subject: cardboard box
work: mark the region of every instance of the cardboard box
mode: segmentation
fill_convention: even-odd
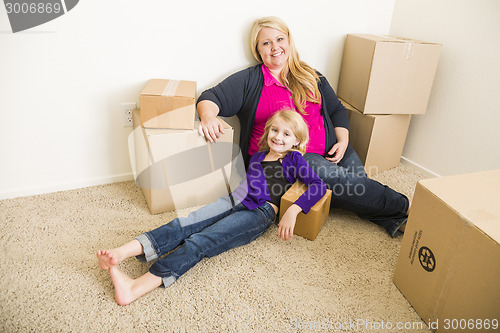
[[[199,135],[197,129],[189,130],[163,129],[146,129],[140,126],[140,112],[136,109],[133,114],[134,120],[134,142],[136,174],[136,182],[142,189],[151,213],[154,214],[206,204],[213,202],[231,191],[229,183],[233,150],[233,129],[223,121],[225,132],[219,139],[218,143],[209,143]]]
[[[411,115],[400,114],[386,115],[367,115],[363,114],[341,99],[341,101],[347,110],[350,122],[349,142],[358,155],[369,177],[373,176],[380,172],[399,166],[401,157],[404,147],[411,118]]]
[[[417,185],[393,279],[395,284],[429,327],[438,332],[491,332],[499,330],[500,310],[500,170],[422,180]],[[489,320],[489,330],[484,328]],[[496,330],[492,325],[496,319]]]
[[[354,34],[350,34],[346,36],[338,88],[338,96],[365,114],[425,114],[437,66],[441,48],[441,44],[409,39],[385,36]]]
[[[332,191],[327,189],[327,192],[310,210],[306,215],[302,212],[298,214],[294,230],[294,234],[310,240],[315,240],[324,223],[326,222],[330,211],[330,206]],[[281,198],[280,207],[280,214],[279,219],[281,220],[282,216],[291,205],[306,191],[307,187],[303,182],[296,181]]]
[[[145,86],[140,95],[140,115],[141,125],[146,128],[161,128],[190,129],[194,129],[195,114],[196,82],[190,81],[186,81],[159,79],[151,79]]]

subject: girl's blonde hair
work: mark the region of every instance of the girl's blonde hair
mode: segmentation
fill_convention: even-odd
[[[259,151],[266,151],[270,149],[270,148],[267,142],[271,126],[275,119],[279,118],[285,121],[299,141],[297,145],[292,147],[291,151],[297,151],[303,154],[306,152],[307,144],[309,140],[309,134],[307,125],[302,116],[294,110],[282,110],[277,112],[267,121],[264,129],[264,133],[259,142]]]
[[[258,35],[261,29],[265,27],[273,28],[280,31],[288,36],[290,52],[287,63],[281,72],[281,77],[286,87],[290,89],[295,106],[300,113],[305,114],[304,110],[307,102],[312,102],[317,104],[321,103],[321,95],[318,87],[319,77],[315,70],[304,62],[300,61],[298,53],[295,47],[294,40],[286,24],[277,17],[271,16],[257,19],[253,24],[250,37],[251,51],[256,60],[262,63],[263,62],[257,48],[258,44]]]

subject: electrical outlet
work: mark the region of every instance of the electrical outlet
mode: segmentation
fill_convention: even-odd
[[[121,108],[123,120],[123,127],[132,127],[133,125],[133,110],[137,107],[135,102],[130,102],[126,103],[121,103]]]

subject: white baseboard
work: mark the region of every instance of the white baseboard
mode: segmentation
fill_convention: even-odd
[[[123,174],[109,177],[94,179],[86,181],[42,187],[32,188],[28,188],[7,192],[0,192],[0,200],[21,197],[43,194],[76,189],[119,182],[130,181],[134,180],[134,177],[132,173]],[[430,178],[441,177],[440,175],[402,156],[401,159],[401,163],[408,165],[418,170]]]
[[[133,173],[126,173],[128,174],[123,174],[109,177],[101,178],[78,182],[54,185],[43,187],[31,188],[27,188],[14,191],[6,192],[0,192],[0,200],[21,197],[43,194],[76,189],[119,182],[129,181],[134,180]]]
[[[405,165],[408,165],[416,169],[426,175],[427,177],[432,178],[439,178],[442,176],[432,171],[409,159],[404,157],[405,156],[401,156],[401,163]]]

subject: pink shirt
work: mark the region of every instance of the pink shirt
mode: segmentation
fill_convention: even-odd
[[[292,93],[284,86],[279,83],[277,79],[273,77],[268,68],[262,64],[262,69],[264,77],[264,84],[261,97],[257,108],[248,152],[251,155],[258,151],[258,144],[260,139],[264,133],[265,123],[274,113],[283,109],[292,109],[296,110],[292,97]],[[310,102],[306,102],[305,112],[308,113],[305,115],[301,114],[308,126],[310,136],[307,148],[307,152],[324,155],[325,151],[325,134],[323,117],[321,113],[321,104],[317,104]]]

